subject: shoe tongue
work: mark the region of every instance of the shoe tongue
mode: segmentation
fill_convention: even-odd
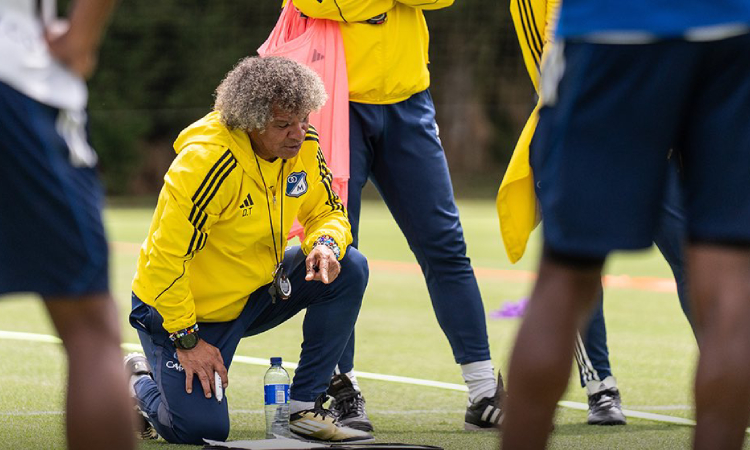
[[[345,396],[349,395],[349,392],[356,393],[356,392],[350,379],[345,375],[336,375],[332,380],[331,385],[329,388],[328,393],[336,399],[340,399],[341,395]]]
[[[612,389],[616,389],[616,385],[611,383],[606,383],[606,381],[598,381],[594,380],[587,383],[586,388],[587,394],[590,396],[603,392],[607,391],[611,391]]]
[[[353,388],[353,385],[351,381],[347,375],[337,375],[333,380],[333,384],[335,388],[340,389],[349,388]]]

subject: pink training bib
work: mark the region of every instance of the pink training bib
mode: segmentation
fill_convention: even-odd
[[[349,172],[349,97],[345,55],[339,24],[336,21],[304,17],[294,6],[292,1],[288,1],[268,38],[258,49],[259,56],[282,56],[306,65],[317,72],[323,81],[329,99],[320,111],[310,115],[310,122],[318,129],[321,149],[333,176],[332,187],[346,206],[347,201]],[[299,236],[303,240],[303,229],[296,220],[289,237]]]

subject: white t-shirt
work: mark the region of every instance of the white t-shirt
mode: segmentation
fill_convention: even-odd
[[[37,0],[0,0],[0,80],[28,96],[42,103],[62,109],[81,111],[85,108],[88,98],[88,94],[85,81],[70,71],[51,56],[44,38],[44,23],[54,18],[55,5],[53,0],[45,0],[41,2],[41,11],[37,11]]]

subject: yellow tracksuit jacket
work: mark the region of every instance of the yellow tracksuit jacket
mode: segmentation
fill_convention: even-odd
[[[539,102],[524,127],[514,151],[498,192],[496,203],[500,224],[500,229],[507,255],[512,263],[517,262],[524,254],[529,236],[541,219],[534,188],[534,180],[529,161],[529,148],[538,120]],[[510,4],[511,14],[522,51],[526,66],[535,89],[539,93],[540,69],[545,47],[553,41],[554,29],[559,13],[560,0],[511,0]]]
[[[294,5],[308,17],[336,20],[340,23],[346,58],[350,98],[354,102],[374,104],[391,104],[405,100],[412,95],[428,88],[430,83],[428,64],[429,33],[422,10],[440,9],[452,5],[452,0],[293,0]],[[383,13],[387,13],[387,19],[382,24],[370,24],[365,21]]]
[[[319,147],[317,133],[311,126],[298,155],[288,160],[267,161],[255,158],[248,135],[242,131],[229,129],[221,123],[219,113],[213,112],[183,130],[174,145],[177,155],[166,175],[147,237],[141,248],[132,290],[143,302],[155,307],[164,319],[163,326],[169,333],[186,328],[198,322],[220,322],[232,320],[239,316],[252,292],[272,281],[276,262],[271,227],[272,221],[279,260],[283,257],[287,236],[296,216],[304,227],[306,236],[301,248],[308,254],[315,240],[323,234],[333,237],[343,253],[353,239],[344,206],[331,188],[331,175]],[[283,204],[283,226],[279,223]]]

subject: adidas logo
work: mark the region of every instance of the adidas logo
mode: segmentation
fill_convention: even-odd
[[[242,211],[242,217],[244,217],[249,216],[251,211],[254,204],[250,195],[248,193],[244,201],[239,207]]]
[[[312,61],[313,63],[321,60],[324,59],[324,55],[320,53],[316,50],[314,50],[313,53],[312,57]]]

